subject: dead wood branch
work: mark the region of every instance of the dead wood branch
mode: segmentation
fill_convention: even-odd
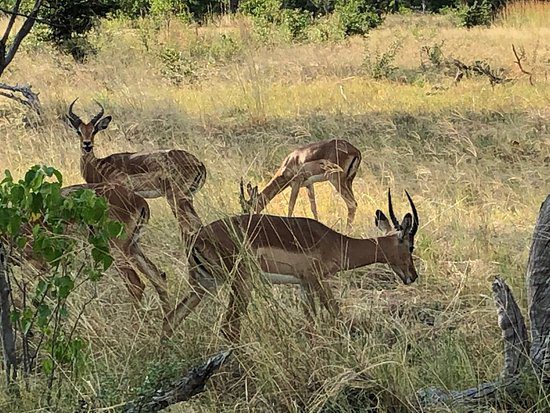
[[[25,15],[25,19],[9,45],[10,35],[14,27],[17,17],[22,15],[20,11],[22,0],[16,0],[11,11],[2,9],[1,11],[10,15],[10,17],[4,33],[0,39],[0,77],[14,58],[23,40],[29,33],[38,19],[39,12],[43,4],[43,0],[35,0],[31,11]],[[0,89],[4,90],[0,95],[7,97],[29,107],[40,115],[41,108],[37,93],[34,93],[29,85],[17,85],[13,86],[2,83]],[[19,96],[17,93],[21,94],[23,97]]]
[[[468,65],[455,58],[450,58],[447,62],[446,66],[453,66],[456,68],[456,72],[454,80],[456,84],[462,79],[464,75],[469,76],[475,74],[485,76],[489,79],[491,86],[498,84],[503,84],[512,81],[512,79],[508,79],[504,74],[504,69],[500,68],[496,70],[492,69],[489,64],[483,61],[475,61],[472,65]]]
[[[512,44],[512,49],[516,59],[515,62],[518,66],[518,67],[523,74],[528,75],[530,84],[534,86],[533,76],[532,73],[524,69],[522,64],[522,60],[525,60],[526,56],[525,50],[521,47],[519,54],[516,49],[514,44]]]
[[[39,115],[41,114],[41,104],[39,98],[39,93],[35,93],[30,85],[21,85],[17,84],[13,86],[4,83],[0,83],[0,90],[6,90],[13,93],[4,92],[0,91],[0,95],[15,100],[20,103],[32,109]],[[20,93],[23,97],[18,96],[14,93]]]
[[[1,239],[0,242],[0,315],[1,337],[3,353],[4,365],[7,383],[9,386],[12,381],[16,379],[17,371],[17,362],[15,342],[15,335],[11,320],[10,286],[8,281],[7,260],[7,256]]]
[[[527,360],[528,339],[526,326],[520,310],[507,284],[501,279],[497,277],[492,285],[493,295],[497,309],[498,323],[502,331],[502,337],[504,341],[505,360],[500,379],[494,382],[485,383],[472,388],[460,391],[450,391],[433,388],[424,389],[419,392],[420,401],[424,405],[442,404],[455,405],[464,405],[477,404],[483,402],[495,402],[499,400],[501,394],[510,392],[515,388],[517,375]]]
[[[550,382],[550,227],[550,196],[548,196],[541,206],[533,235],[527,270],[527,292],[532,344],[529,346],[527,330],[522,314],[509,288],[504,281],[498,278],[493,282],[493,294],[497,308],[499,326],[501,327],[505,353],[503,370],[500,377],[497,381],[483,384],[463,391],[449,391],[433,388],[424,389],[418,392],[420,402],[424,405],[444,404],[451,405],[491,404],[495,403],[504,404],[511,402],[518,402],[527,383],[526,379],[535,373],[538,383],[547,386]]]
[[[180,380],[168,389],[158,390],[153,396],[140,398],[127,404],[123,410],[127,413],[145,413],[156,412],[177,403],[188,400],[195,395],[203,392],[207,381],[223,364],[229,356],[232,351],[223,351],[210,358],[203,364],[193,368]]]

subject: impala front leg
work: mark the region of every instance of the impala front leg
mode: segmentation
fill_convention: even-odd
[[[289,202],[288,217],[292,217],[294,208],[296,203],[300,188],[300,183],[298,180],[294,180],[291,185],[291,193]]]

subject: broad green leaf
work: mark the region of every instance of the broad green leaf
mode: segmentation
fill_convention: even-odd
[[[20,184],[13,186],[11,189],[11,202],[15,205],[19,205],[24,200],[25,196],[25,190]]]
[[[110,238],[115,238],[121,236],[123,232],[124,227],[123,227],[122,223],[121,223],[117,221],[109,221],[105,226],[104,230],[105,228],[106,235]]]
[[[111,255],[107,252],[103,250],[94,247],[92,250],[92,257],[96,263],[104,265],[103,266],[104,270],[108,269],[111,265],[113,261],[113,259]]]
[[[54,281],[54,285],[56,285],[58,289],[58,298],[64,299],[68,297],[74,287],[74,282],[71,277],[67,276],[61,276],[63,277],[56,278]]]

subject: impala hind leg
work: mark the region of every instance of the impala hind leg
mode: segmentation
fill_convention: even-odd
[[[311,210],[316,221],[317,219],[318,221],[318,216],[316,204],[315,195],[313,184],[311,184],[307,186],[308,195],[310,203]]]
[[[129,264],[124,265],[117,265],[117,269],[122,276],[124,280],[126,286],[130,294],[133,298],[136,304],[140,303],[144,295],[145,285],[136,272]]]
[[[247,271],[242,270],[237,272],[234,280],[232,286],[228,309],[226,312],[222,326],[222,333],[230,342],[237,342],[240,337],[240,330],[242,317],[246,314],[247,308],[251,298],[250,278]]]
[[[341,196],[345,202],[348,209],[347,224],[347,229],[350,230],[355,217],[357,207],[357,203],[352,189],[352,185],[353,179],[347,179],[340,174],[338,177],[330,179],[330,182]]]
[[[156,265],[145,255],[138,243],[133,243],[130,248],[129,253],[129,260],[139,271],[145,275],[148,280],[152,283],[161,301],[163,310],[165,313],[169,311],[170,307],[167,282],[165,273],[160,271]]]
[[[201,226],[202,222],[194,207],[192,196],[184,192],[177,189],[173,189],[171,185],[167,185],[166,190],[166,198],[174,215],[178,222],[180,229],[180,235],[182,240],[189,249],[191,238]]]
[[[185,320],[202,300],[207,293],[215,293],[216,288],[211,285],[203,285],[200,280],[195,279],[192,272],[190,278],[190,283],[191,291],[176,307],[165,315],[162,330],[164,338],[169,338],[173,333],[176,326]]]

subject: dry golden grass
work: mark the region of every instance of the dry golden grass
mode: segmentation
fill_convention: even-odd
[[[203,160],[209,171],[207,183],[197,197],[197,209],[205,223],[239,211],[237,193],[240,176],[264,185],[290,149],[315,140],[343,137],[362,149],[364,159],[354,186],[360,206],[352,236],[374,236],[373,215],[376,208],[386,209],[386,189],[392,187],[398,214],[408,210],[401,190],[408,189],[417,203],[421,221],[416,250],[420,275],[414,286],[401,286],[386,267],[373,267],[344,274],[334,282],[336,295],[343,301],[346,318],[355,319],[360,328],[353,334],[327,320],[319,320],[313,340],[303,333],[304,320],[292,287],[258,288],[243,327],[243,337],[231,364],[214,380],[205,395],[172,411],[352,411],[355,398],[378,408],[373,411],[409,411],[417,409],[415,390],[431,385],[456,389],[498,376],[503,356],[489,286],[495,274],[505,278],[525,308],[524,274],[532,227],[541,202],[549,191],[550,142],[549,25],[499,25],[493,28],[465,30],[451,26],[446,18],[430,16],[393,17],[366,38],[336,43],[286,44],[277,40],[265,45],[257,40],[248,21],[223,21],[196,30],[174,21],[156,28],[154,22],[105,22],[93,39],[100,49],[86,64],[78,64],[41,44],[28,43],[7,74],[5,81],[30,83],[40,91],[45,113],[40,125],[25,126],[20,108],[5,99],[0,102],[0,167],[19,175],[36,162],[59,167],[69,184],[80,182],[78,139],[61,120],[69,102],[79,95],[78,112],[91,114],[96,108],[91,99],[99,99],[114,118],[110,130],[97,137],[97,153],[102,156],[113,152],[172,147],[187,149]],[[112,271],[99,283],[97,300],[87,310],[78,331],[90,342],[90,365],[84,377],[69,379],[59,411],[73,411],[77,399],[84,398],[97,408],[112,407],[136,393],[145,380],[188,366],[228,344],[217,334],[227,292],[202,304],[179,328],[168,350],[158,351],[161,316],[155,293],[150,289],[143,309],[134,309],[120,279]],[[153,218],[144,241],[147,254],[167,272],[174,301],[187,292],[187,274],[173,219],[164,200],[153,200]],[[456,85],[443,68],[421,67],[420,49],[443,41],[443,54],[469,63],[482,58],[516,81],[492,88],[485,78],[469,78]],[[328,185],[316,187],[321,222],[343,231],[346,207]],[[401,44],[395,59],[396,72],[388,79],[372,80],[363,64],[366,54],[384,53],[395,40]],[[191,71],[180,85],[171,84],[159,54],[168,47],[183,52],[183,66]],[[511,43],[526,49],[526,68],[534,72],[535,87],[515,68]],[[40,384],[18,407],[22,411],[39,411]],[[273,200],[267,211],[285,215],[288,193]],[[295,214],[310,216],[308,198],[302,195]],[[73,306],[78,309],[90,291],[83,291]]]

